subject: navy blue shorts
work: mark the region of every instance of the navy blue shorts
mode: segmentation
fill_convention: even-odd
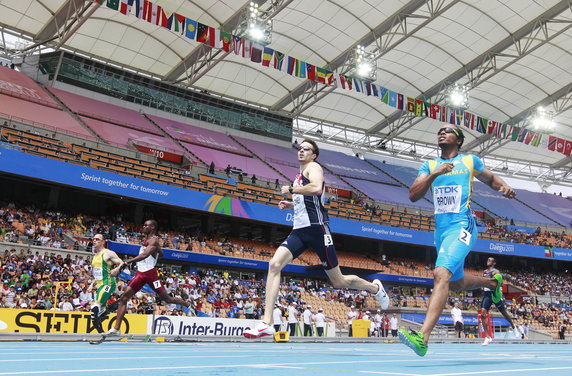
[[[495,304],[492,300],[492,296],[487,294],[488,295],[483,295],[481,303],[481,308],[485,309],[485,310],[489,311],[492,305],[494,304],[497,308],[500,312],[501,311],[507,310],[503,300]]]
[[[319,257],[325,270],[329,270],[338,266],[338,261],[333,241],[328,225],[324,224],[325,225],[312,225],[304,228],[294,229],[281,245],[289,249],[292,254],[294,259],[301,255],[306,249],[312,249]]]

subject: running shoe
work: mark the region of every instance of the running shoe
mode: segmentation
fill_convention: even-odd
[[[499,273],[498,273],[493,276],[493,278],[497,280],[497,286],[495,290],[493,291],[492,295],[492,299],[493,303],[499,303],[503,298],[502,290],[503,280],[503,276]]]
[[[404,329],[398,329],[398,336],[402,343],[409,347],[419,356],[423,356],[427,353],[428,347],[424,341],[424,337],[423,333],[419,333],[415,331],[410,329],[409,333]]]
[[[378,286],[378,291],[375,295],[375,297],[380,303],[382,309],[385,310],[388,308],[390,300],[381,282],[377,279],[375,279],[372,283]]]
[[[482,344],[482,346],[488,346],[493,340],[492,338],[488,337],[487,336]]]
[[[514,327],[513,330],[513,332],[515,336],[515,338],[520,339],[522,338],[522,334],[518,328],[516,327]]]
[[[122,333],[120,331],[114,328],[111,328],[106,334],[105,332],[105,336],[118,336]]]
[[[274,328],[264,323],[260,323],[253,329],[248,329],[243,332],[243,336],[247,338],[257,338],[267,336],[273,336],[276,332]]]

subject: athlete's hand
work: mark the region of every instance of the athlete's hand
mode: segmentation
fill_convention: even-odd
[[[516,193],[513,188],[507,185],[503,185],[499,188],[499,192],[501,192],[502,193],[504,197],[511,199],[511,198],[515,198],[516,194]]]
[[[291,192],[289,192],[290,186],[284,185],[282,186],[281,187],[281,192],[283,195],[287,195]]]
[[[285,200],[281,201],[278,204],[279,209],[282,210],[293,209],[293,203],[289,201],[283,201]]]
[[[434,172],[435,174],[439,176],[451,172],[454,167],[454,163],[448,162],[443,162]]]

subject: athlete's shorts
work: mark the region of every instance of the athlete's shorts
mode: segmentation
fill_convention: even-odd
[[[461,279],[464,275],[464,261],[474,244],[477,238],[477,233],[476,223],[472,217],[468,221],[453,223],[443,230],[435,229],[435,240],[438,252],[436,263],[436,267],[440,266],[446,268],[453,274],[450,280],[455,281]]]
[[[329,270],[338,266],[338,261],[333,241],[328,225],[324,224],[325,225],[312,225],[304,228],[294,229],[281,245],[289,249],[292,254],[294,259],[301,255],[306,250],[309,248],[313,250],[319,257],[325,270]]]
[[[129,287],[135,291],[133,292],[138,292],[147,283],[157,294],[161,293],[166,292],[165,288],[162,284],[158,276],[157,270],[158,269],[154,268],[145,272],[139,272],[138,270],[135,276],[128,284]]]
[[[502,312],[502,311],[506,310],[506,307],[503,300],[501,300],[497,303],[492,302],[492,296],[487,294],[488,295],[483,295],[481,302],[481,308],[487,310],[488,312],[493,304],[497,307],[498,310]]]
[[[459,331],[462,332],[464,327],[464,324],[462,322],[458,321],[456,321],[454,325],[455,331]]]
[[[101,284],[97,289],[96,295],[96,299],[95,300],[99,303],[101,307],[105,307],[111,295],[116,289],[116,284],[115,279],[112,279],[112,282],[109,284]]]

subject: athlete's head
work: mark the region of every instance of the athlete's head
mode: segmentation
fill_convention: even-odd
[[[314,161],[318,158],[319,154],[319,149],[316,143],[312,140],[308,139],[304,139],[299,145],[298,152],[298,161]]]
[[[95,234],[92,239],[93,247],[95,250],[99,250],[105,247],[105,237],[101,234]]]
[[[144,222],[142,231],[144,234],[155,233],[157,232],[158,228],[158,223],[156,220],[150,219],[151,220],[147,220]]]
[[[459,151],[464,141],[465,137],[461,129],[455,126],[451,125],[452,126],[443,127],[439,129],[437,133],[438,137],[438,142],[439,146],[447,145],[451,143],[455,140]]]
[[[489,257],[487,260],[487,267],[495,266],[496,264],[496,259],[492,257]]]

